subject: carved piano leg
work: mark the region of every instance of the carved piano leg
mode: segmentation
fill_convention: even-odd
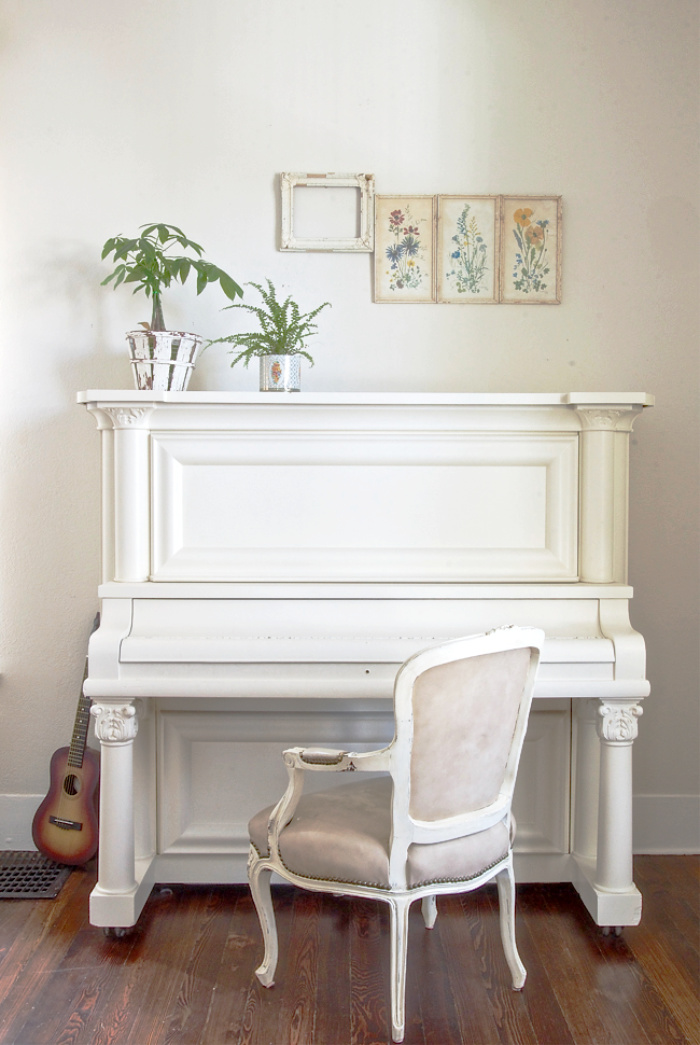
[[[617,927],[628,924],[637,924],[641,916],[641,897],[633,883],[632,856],[632,744],[638,733],[637,720],[642,713],[641,705],[634,701],[603,700],[598,709],[598,733],[601,745],[597,861],[595,876],[596,891],[604,896],[600,903],[602,918],[598,918],[599,924]]]
[[[138,726],[134,704],[122,701],[97,700],[91,707],[91,713],[95,718],[95,733],[101,744],[100,835],[98,858],[98,881],[91,896],[90,911],[92,924],[110,927],[132,925],[137,918],[133,916],[134,902],[137,885],[135,874],[133,780],[133,748]]]

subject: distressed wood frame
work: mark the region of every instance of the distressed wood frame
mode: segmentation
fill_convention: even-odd
[[[369,252],[374,250],[374,199],[375,191],[374,174],[333,173],[319,174],[282,172],[280,176],[281,204],[281,230],[280,251]],[[358,189],[360,194],[360,235],[356,237],[316,239],[297,237],[294,232],[294,191],[296,187]]]

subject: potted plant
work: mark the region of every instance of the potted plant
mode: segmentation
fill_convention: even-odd
[[[181,229],[166,222],[140,226],[140,235],[132,239],[118,235],[107,240],[102,251],[102,260],[111,255],[116,267],[101,283],[106,285],[113,281],[113,287],[130,283],[135,284],[134,293],[142,291],[152,299],[152,322],[140,324],[143,329],[126,333],[138,389],[184,390],[187,386],[203,339],[199,335],[178,331],[166,330],[162,305],[163,292],[175,279],[184,284],[192,271],[197,273],[197,293],[201,294],[208,284],[218,282],[225,295],[232,300],[243,295],[242,289],[226,272],[202,258],[203,247],[188,238]],[[175,246],[191,253],[177,255],[170,252]]]
[[[260,306],[238,303],[227,306],[228,309],[241,308],[253,314],[259,322],[260,329],[254,332],[233,334],[208,342],[207,347],[212,344],[225,343],[241,349],[232,361],[231,367],[242,361],[247,368],[253,358],[260,358],[260,391],[300,391],[300,356],[305,357],[313,367],[314,362],[306,347],[306,340],[315,333],[318,325],[312,321],[330,302],[325,302],[308,313],[302,314],[296,302],[289,295],[281,304],[277,298],[277,292],[271,280],[267,279],[267,289],[257,283],[247,284],[257,289],[264,303]]]

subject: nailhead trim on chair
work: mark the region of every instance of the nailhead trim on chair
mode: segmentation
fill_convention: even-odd
[[[507,851],[499,858],[477,872],[469,876],[453,877],[429,879],[408,887],[408,891],[423,888],[427,886],[457,882],[467,882],[479,877],[498,864],[507,856]],[[304,878],[310,881],[316,881],[333,882],[339,884],[345,884],[363,886],[389,891],[391,887],[373,882],[348,880],[349,879],[327,878],[301,874],[291,868],[285,863],[280,853],[280,860],[282,866],[292,874],[300,878]],[[260,852],[255,844],[250,842],[258,855],[259,859],[267,859]]]
[[[283,867],[292,874],[300,878],[304,878],[310,881],[315,881],[334,882],[340,884],[345,884],[363,886],[380,889],[388,891],[391,887],[379,883],[335,878],[330,878],[319,876],[304,875],[294,870],[287,865],[280,854],[280,861]],[[252,847],[254,848],[260,859],[267,859],[259,851],[253,842],[251,842]]]
[[[409,890],[421,888],[428,886],[446,883],[470,881],[479,877],[500,863],[500,862],[508,856],[507,852],[496,860],[476,873],[468,876],[440,878],[429,879],[409,887]]]

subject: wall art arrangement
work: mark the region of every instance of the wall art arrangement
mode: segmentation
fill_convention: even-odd
[[[433,302],[451,304],[560,304],[561,297],[561,197],[536,196],[380,195],[375,197],[375,301],[385,303]]]
[[[374,301],[384,303],[499,304],[559,304],[561,300],[562,205],[560,196],[462,195],[376,195],[374,174],[280,173],[281,214],[280,245],[281,251],[374,252]]]

